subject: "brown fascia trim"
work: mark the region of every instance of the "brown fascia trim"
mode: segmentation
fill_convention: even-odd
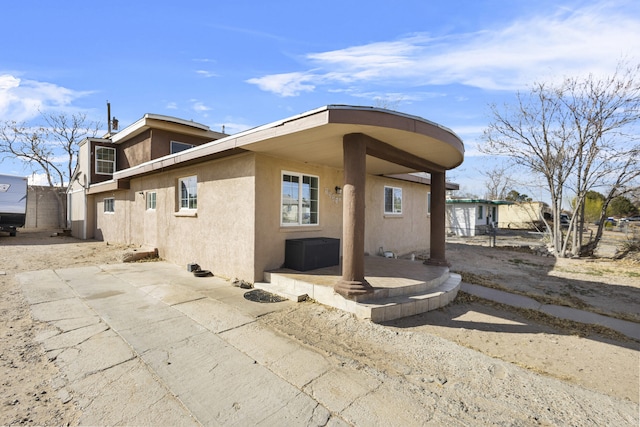
[[[199,136],[211,138],[213,140],[224,138],[229,135],[220,132],[212,131],[207,125],[175,117],[148,113],[140,119],[118,132],[110,134],[110,138],[113,143],[117,145],[126,141],[149,129],[160,129],[179,132],[192,136]],[[181,128],[178,130],[173,128]]]
[[[357,107],[347,106],[331,105],[327,107],[330,113],[328,123],[354,124],[376,126],[381,126],[420,134],[445,142],[458,150],[463,155],[465,150],[463,142],[452,130],[436,123],[423,118],[398,112],[371,107]],[[362,114],[362,112],[367,112],[367,114]]]
[[[188,150],[151,161],[114,173],[114,180],[123,179],[152,173],[156,171],[193,164],[209,160],[237,154],[251,150],[240,147],[249,146],[253,143],[277,136],[281,136],[328,124],[343,124],[380,126],[409,131],[438,139],[453,146],[463,155],[464,151],[464,146],[460,138],[452,131],[437,124],[418,117],[372,107],[362,107],[338,105],[329,105],[317,109],[251,129],[197,146]]]
[[[429,178],[418,176],[411,174],[396,174],[392,175],[383,175],[384,177],[406,181],[427,185],[431,185],[431,179]],[[445,182],[445,190],[459,190],[459,184],[451,182]]]

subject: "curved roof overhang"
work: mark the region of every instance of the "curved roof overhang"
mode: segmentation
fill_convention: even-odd
[[[382,175],[449,170],[461,164],[464,157],[464,145],[460,138],[451,130],[419,117],[377,108],[334,105],[329,105],[309,112],[213,141],[173,155],[154,160],[114,174],[114,179],[124,179],[141,174],[152,173],[156,170],[171,168],[248,151],[286,159],[332,167],[338,169],[343,169],[343,139],[345,135],[357,133],[367,135],[377,148],[388,148],[384,152],[393,154],[385,158],[377,155],[380,151],[366,157],[367,174]],[[399,156],[415,160],[398,163]]]

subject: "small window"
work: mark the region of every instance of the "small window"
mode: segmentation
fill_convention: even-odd
[[[431,213],[431,192],[428,192],[427,195],[427,214],[430,215]]]
[[[170,149],[171,154],[174,154],[195,147],[195,145],[175,141],[171,141],[171,145]]]
[[[384,186],[384,210],[385,214],[402,214],[402,188],[390,187]]]
[[[308,225],[318,225],[319,221],[319,177],[313,176],[284,172],[283,171],[281,185],[281,225],[285,226]]]
[[[179,209],[182,210],[184,209],[193,210],[197,209],[197,176],[189,176],[191,177],[179,178],[179,198],[180,196],[179,205]]]
[[[156,192],[147,192],[145,196],[146,202],[146,209],[149,210],[155,210],[156,208],[156,198],[157,200]]]
[[[478,207],[478,212],[477,219],[479,219],[479,220],[484,218],[483,206],[481,205],[479,206]]]
[[[104,208],[104,213],[114,213],[115,211],[115,199],[113,198],[105,198],[103,201]]]
[[[95,151],[96,167],[95,165],[96,174],[106,175],[110,175],[114,173],[115,169],[115,149],[110,147],[95,146]]]

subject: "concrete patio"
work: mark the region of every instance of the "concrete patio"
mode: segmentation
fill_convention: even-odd
[[[375,288],[373,293],[348,299],[334,291],[334,286],[341,278],[341,265],[301,272],[288,269],[281,269],[265,272],[265,282],[254,283],[255,287],[287,298],[294,301],[299,301],[309,298],[323,304],[355,314],[359,318],[382,322],[415,315],[440,308],[452,302],[460,288],[461,278],[458,274],[451,273],[447,267],[425,265],[421,260],[412,260],[389,258],[378,256],[365,256],[365,279]]]

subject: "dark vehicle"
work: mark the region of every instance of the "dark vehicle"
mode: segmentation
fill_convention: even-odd
[[[26,219],[27,178],[9,175],[0,175],[0,231],[9,232],[10,236],[15,236],[17,232],[17,228],[24,226]]]

